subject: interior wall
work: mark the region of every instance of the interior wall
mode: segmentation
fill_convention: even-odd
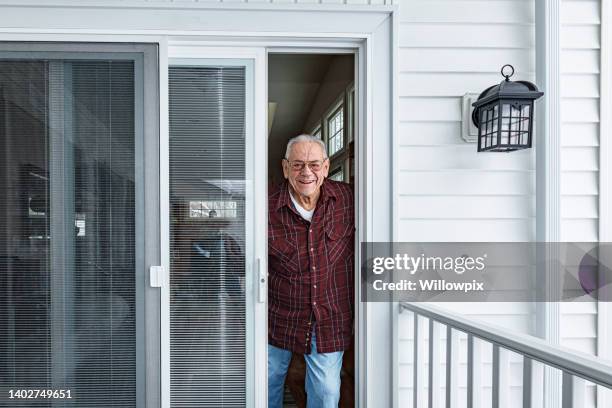
[[[354,80],[354,57],[352,53],[345,55],[335,55],[331,61],[328,69],[314,101],[310,109],[306,120],[303,125],[303,132],[307,133],[311,131],[320,120],[323,114],[336,102],[338,98]]]

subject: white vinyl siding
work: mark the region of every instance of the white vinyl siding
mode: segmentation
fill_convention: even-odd
[[[600,2],[596,0],[562,0],[561,5],[562,30],[561,35],[561,76],[562,150],[561,155],[562,177],[562,212],[561,233],[563,241],[582,241],[593,242],[598,240],[598,192],[599,120],[599,108]],[[590,352],[595,350],[593,345]]]
[[[397,184],[399,241],[530,241],[535,239],[535,154],[533,149],[506,154],[476,152],[476,145],[465,143],[461,137],[461,97],[468,92],[478,93],[503,79],[498,70],[506,63],[513,64],[517,72],[515,79],[535,80],[534,1],[443,0],[439,1],[401,0],[400,4],[398,93],[400,98],[398,108],[399,178]],[[533,332],[533,310],[530,304],[482,304],[452,304],[453,309],[475,318],[522,332]],[[412,404],[412,318],[408,312],[399,317],[399,406]],[[520,396],[520,359],[513,358],[511,364],[511,397]],[[461,407],[466,407],[466,377],[462,374],[459,382]],[[466,344],[463,338],[460,348],[460,372],[466,373]],[[483,374],[483,403],[491,393],[490,376]],[[491,354],[485,349],[482,356],[484,373],[491,369]]]
[[[476,154],[476,145],[464,143],[461,137],[461,96],[467,92],[479,92],[502,79],[498,71],[504,63],[512,63],[517,71],[514,79],[535,80],[534,1],[430,1],[402,0],[400,4],[398,141],[399,145],[397,195],[400,241],[530,241],[535,239],[535,164],[534,149],[510,154]],[[562,0],[561,102],[562,130],[561,228],[563,241],[597,241],[598,208],[599,82],[599,1],[587,0],[576,1]],[[596,351],[597,306],[593,303],[562,304],[561,345],[592,354]],[[523,332],[533,332],[533,307],[528,304],[464,304],[453,306],[471,317]],[[412,402],[412,317],[407,313],[400,315],[398,348],[400,356],[399,383],[400,405]],[[520,359],[511,359],[511,396],[520,397]],[[490,393],[488,376],[483,374],[483,394],[485,401]],[[485,351],[483,355],[483,370],[490,369],[490,355]],[[584,407],[593,406],[594,394],[590,388]],[[465,369],[466,357],[463,342],[460,371]],[[461,401],[465,401],[465,382],[460,382],[462,393]]]

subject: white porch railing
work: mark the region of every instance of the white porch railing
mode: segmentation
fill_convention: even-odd
[[[506,376],[502,366],[507,367],[507,362],[504,358],[503,350],[508,350],[523,356],[522,379],[523,397],[522,408],[534,408],[534,361],[559,369],[562,373],[562,408],[582,408],[587,381],[612,390],[612,365],[605,364],[591,356],[552,346],[544,341],[534,337],[510,332],[494,326],[471,320],[428,304],[400,302],[400,313],[408,311],[414,314],[413,387],[413,408],[421,407],[418,402],[421,398],[420,392],[424,390],[423,383],[425,379],[422,367],[424,334],[419,322],[421,317],[428,319],[429,327],[428,380],[427,395],[429,408],[442,407],[440,389],[443,368],[441,360],[439,344],[441,340],[441,325],[446,326],[445,408],[455,408],[458,394],[458,341],[454,331],[467,333],[467,407],[479,406],[480,390],[474,385],[480,383],[480,353],[476,352],[475,338],[492,344],[492,408],[500,408],[500,396],[506,386],[501,379]],[[513,407],[521,406],[517,400],[509,405]]]

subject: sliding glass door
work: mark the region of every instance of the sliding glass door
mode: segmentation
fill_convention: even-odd
[[[168,106],[169,134],[160,134],[160,83],[157,46],[140,44],[74,44],[0,43],[0,407],[264,407],[266,403],[266,222],[265,64],[261,49],[257,58],[211,60],[207,59],[171,60],[168,72]]]
[[[172,60],[169,69],[169,106],[170,296],[169,305],[170,407],[238,407],[253,406],[254,357],[254,270],[253,129],[253,62],[246,60]],[[260,374],[265,376],[265,365]]]
[[[159,231],[159,201],[157,187],[159,180],[158,131],[144,120],[157,121],[156,47],[141,45],[58,45],[16,44],[0,44],[0,235],[0,406],[51,407],[143,407],[149,402],[159,401],[159,390],[147,387],[159,383],[159,358],[145,348],[145,338],[159,338],[159,324],[146,325],[147,316],[159,309],[159,295],[145,285],[147,265],[159,263],[159,235],[146,233]],[[147,365],[158,368],[147,374]]]

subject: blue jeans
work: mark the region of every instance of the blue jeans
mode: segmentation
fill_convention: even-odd
[[[337,408],[340,397],[340,373],[342,365],[343,351],[328,353],[317,353],[315,335],[313,330],[311,354],[304,354],[307,368],[306,378],[307,408]],[[268,408],[283,408],[284,383],[287,372],[292,356],[292,352],[268,344]]]

